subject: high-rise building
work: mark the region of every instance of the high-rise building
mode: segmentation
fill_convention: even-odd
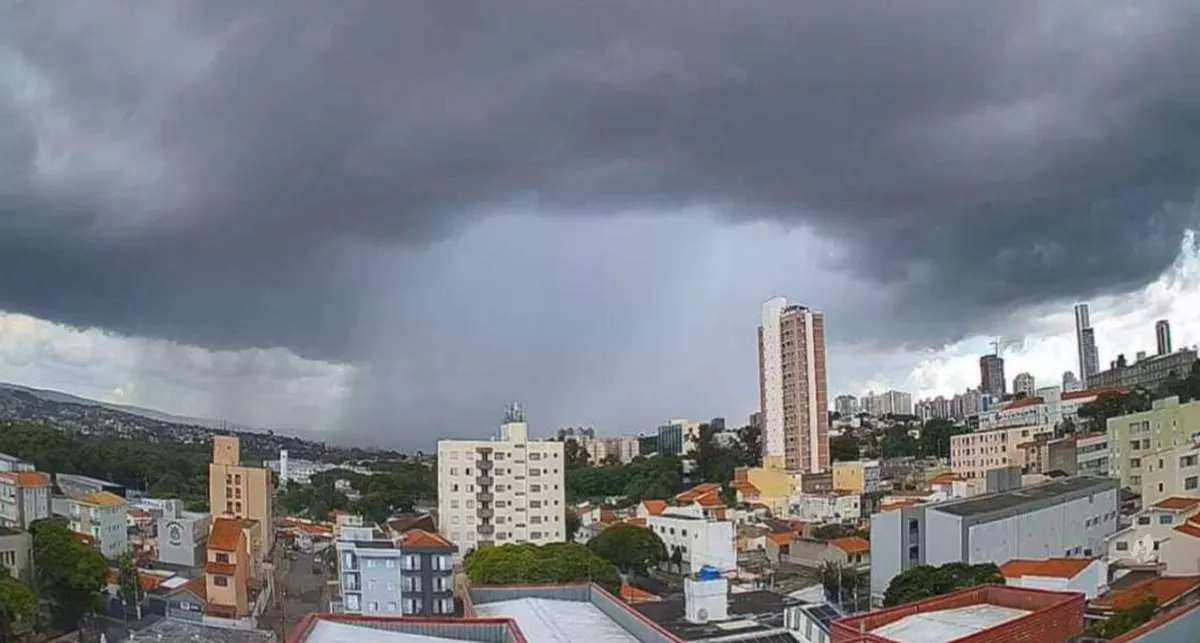
[[[1168,320],[1164,319],[1156,322],[1155,328],[1156,332],[1157,355],[1165,355],[1172,352],[1172,347],[1170,327]]]
[[[850,417],[856,415],[859,411],[859,401],[854,395],[840,395],[835,398],[835,411],[842,417]]]
[[[894,390],[890,390],[880,394],[869,392],[863,399],[863,409],[871,415],[879,417],[890,415],[913,415],[912,394]]]
[[[464,554],[481,546],[523,543],[545,544],[565,541],[565,474],[564,443],[557,441],[529,441],[528,426],[516,405],[506,415],[498,440],[438,440],[438,484],[439,532]]]
[[[982,393],[1001,397],[1007,392],[1007,385],[1004,372],[1004,360],[996,354],[981,356],[980,361],[981,387]]]
[[[260,547],[256,561],[269,560],[274,537],[273,495],[270,483],[270,469],[244,466],[240,464],[240,439],[234,436],[215,435],[213,439],[213,459],[209,466],[209,491],[211,519],[215,522],[221,516],[258,521],[261,537],[256,544]]]
[[[1014,394],[1024,394],[1029,397],[1033,396],[1035,389],[1035,379],[1029,372],[1023,372],[1014,377],[1013,390]]]
[[[1081,386],[1073,371],[1068,370],[1063,373],[1062,378],[1062,385],[1061,387],[1063,392],[1068,392],[1081,390]]]
[[[1094,331],[1090,324],[1090,314],[1088,304],[1080,302],[1074,308],[1078,358],[1079,362],[1080,382],[1083,389],[1091,386],[1091,377],[1099,372],[1099,363]]]
[[[793,471],[810,473],[826,471],[829,463],[828,412],[824,314],[800,305],[791,304],[781,297],[767,301],[762,307],[762,324],[758,330],[760,397],[760,410],[763,415],[764,464]]]

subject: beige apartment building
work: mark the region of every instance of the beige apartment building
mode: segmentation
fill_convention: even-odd
[[[438,445],[438,502],[439,532],[464,554],[481,546],[511,544],[526,542],[541,544],[564,541],[566,537],[565,510],[565,462],[562,442],[530,441],[527,426],[517,406],[508,413],[497,440],[439,440]]]
[[[259,545],[260,560],[268,560],[274,537],[273,520],[273,498],[269,469],[243,466],[240,462],[240,444],[237,436],[213,436],[213,458],[209,468],[209,486],[210,512],[214,521],[221,516],[242,519],[258,520],[262,535]]]
[[[988,470],[1013,466],[1025,466],[1022,446],[1032,440],[1034,436],[1053,431],[1052,427],[1044,426],[1025,426],[980,431],[951,437],[951,468],[954,473],[969,480],[985,478]]]
[[[763,428],[763,468],[803,473],[823,472],[829,470],[828,407],[824,315],[801,305],[789,304],[785,298],[776,298],[766,302],[762,309],[762,324],[758,329],[760,400]]]
[[[878,491],[880,487],[880,463],[876,460],[858,460],[860,461],[835,462],[832,466],[832,479],[833,489],[837,491],[847,491],[860,494]]]
[[[1172,457],[1185,458],[1187,454],[1175,450],[1193,445],[1193,436],[1200,433],[1200,401],[1181,404],[1176,396],[1154,401],[1149,411],[1111,418],[1107,422],[1111,458],[1110,465],[1111,475],[1120,479],[1121,486],[1143,494],[1143,507],[1155,501],[1146,502],[1147,498],[1158,499],[1172,494],[1167,492],[1170,477],[1180,463]],[[1152,487],[1145,484],[1147,476],[1153,476]]]

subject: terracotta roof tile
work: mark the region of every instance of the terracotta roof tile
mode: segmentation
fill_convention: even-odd
[[[1200,504],[1200,498],[1191,497],[1173,496],[1162,500],[1150,506],[1155,508],[1173,511],[1181,511],[1191,509]]]
[[[453,548],[454,545],[438,534],[419,529],[413,529],[403,533],[401,540],[401,546],[409,548],[433,548],[442,549]]]
[[[1173,531],[1174,531],[1196,538],[1200,538],[1200,523],[1190,521],[1174,528]]]
[[[1000,410],[1012,410],[1034,406],[1044,403],[1043,399],[1039,397],[1027,397],[1021,399],[1015,400],[1006,407]]]
[[[849,554],[862,553],[870,552],[870,542],[860,537],[847,537],[829,540],[829,544],[834,546]]]
[[[677,495],[675,499],[678,503],[685,504],[693,502],[702,496],[715,491],[719,491],[721,485],[714,483],[702,483]]]
[[[930,479],[929,484],[934,485],[949,484],[954,482],[963,480],[962,476],[952,473],[942,473]]]
[[[96,491],[81,495],[76,500],[81,503],[94,506],[107,507],[114,507],[126,504],[127,500],[113,493],[106,491]]]
[[[642,505],[648,514],[656,516],[660,515],[665,511],[668,506],[667,502],[664,500],[655,500],[643,500]]]
[[[8,481],[22,487],[47,487],[51,485],[51,480],[48,474],[40,472],[5,472],[0,474],[0,479]]]
[[[185,591],[190,592],[202,600],[207,601],[207,586],[206,577],[201,576],[190,581],[171,592],[172,594]]]
[[[720,499],[719,494],[714,492],[701,496],[694,501],[704,507],[723,507],[725,503]]]
[[[1050,577],[1066,579],[1073,578],[1086,569],[1093,562],[1089,559],[1075,558],[1052,558],[1044,560],[1016,559],[1011,560],[1000,568],[1001,574],[1006,578],[1020,578],[1026,576]]]
[[[217,518],[213,524],[207,544],[207,548],[219,551],[232,552],[236,551],[243,535],[242,525],[238,520],[230,518]]]
[[[747,480],[748,481],[734,481],[733,486],[736,490],[744,494],[752,495],[756,496],[761,494],[761,490],[756,486]]]
[[[646,518],[634,518],[627,518],[625,521],[626,523],[645,528],[647,524]]]
[[[765,536],[777,545],[782,546],[790,545],[794,537],[794,534],[788,533],[771,533]]]
[[[1101,388],[1079,391],[1065,392],[1060,395],[1060,400],[1071,400],[1095,397],[1108,393],[1123,394],[1128,393],[1127,389],[1111,387],[1109,388]]]
[[[1165,607],[1180,597],[1200,586],[1200,576],[1187,576],[1185,577],[1162,577],[1152,578],[1132,586],[1123,591],[1112,592],[1096,601],[1097,606],[1107,610],[1126,609],[1151,596],[1155,598],[1159,607]]]

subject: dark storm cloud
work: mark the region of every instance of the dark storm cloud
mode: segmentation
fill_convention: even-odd
[[[8,9],[0,28],[0,306],[72,323],[216,346],[284,345],[320,357],[355,359],[353,311],[370,268],[362,247],[421,246],[459,233],[479,217],[501,211],[533,211],[553,216],[712,207],[729,219],[773,219],[810,226],[847,248],[838,267],[889,287],[905,313],[902,322],[873,329],[894,339],[936,341],[996,307],[1137,286],[1158,274],[1174,258],[1200,171],[1200,16],[1195,2],[986,2],[982,3],[632,2],[207,2],[153,4],[25,2]]]

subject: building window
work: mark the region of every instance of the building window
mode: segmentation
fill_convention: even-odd
[[[1200,484],[1200,479],[1196,476],[1191,476],[1184,479],[1184,486],[1185,490],[1193,490],[1197,489]]]
[[[1159,525],[1164,525],[1162,524],[1168,525],[1172,523],[1172,518],[1169,514],[1159,515]]]
[[[368,604],[368,610],[371,612],[378,612],[378,602],[373,601]]]
[[[220,575],[214,575],[214,584],[220,587],[224,587],[228,586],[228,577]]]
[[[394,613],[396,610],[397,606],[395,602],[388,602],[387,605],[387,611],[390,612]]]
[[[1131,458],[1129,462],[1130,462],[1130,469],[1137,469],[1141,467],[1141,463],[1139,458]]]
[[[229,563],[229,557],[228,553],[222,552],[217,552],[215,555],[216,562],[221,563]]]
[[[1138,519],[1138,525],[1149,525],[1151,522],[1151,518],[1148,516],[1139,516]]]
[[[239,500],[238,502],[235,502],[235,513],[239,514],[239,516],[242,512],[242,504]]]
[[[1185,456],[1180,459],[1180,467],[1189,467],[1196,466],[1197,462],[1197,455],[1191,455],[1189,456]]]

